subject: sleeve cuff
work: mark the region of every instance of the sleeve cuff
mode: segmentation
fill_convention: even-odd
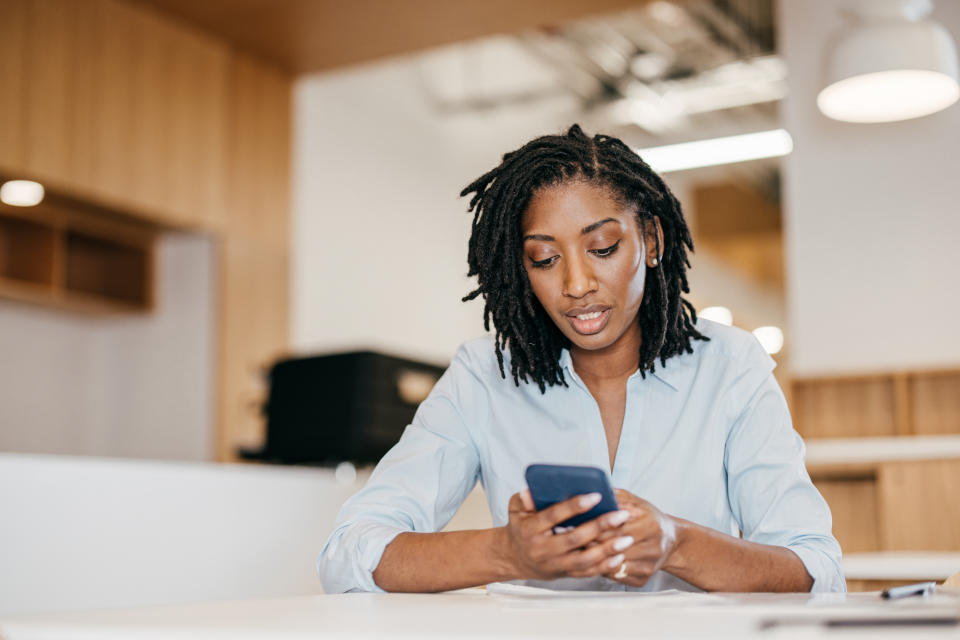
[[[408,529],[375,522],[354,522],[333,533],[321,553],[318,563],[318,569],[326,593],[340,593],[356,591],[373,592],[385,592],[374,582],[373,573],[379,564],[385,547],[399,534]]]
[[[384,592],[374,581],[373,573],[379,564],[386,546],[398,535],[407,530],[401,528],[379,524],[371,524],[358,526],[358,552],[361,568],[360,574],[361,582],[360,588],[365,591]]]
[[[797,555],[804,565],[808,573],[813,579],[813,584],[811,588],[811,593],[824,592],[847,592],[846,583],[841,569],[839,565],[839,560],[828,556],[822,551],[804,546],[796,545],[786,547]]]

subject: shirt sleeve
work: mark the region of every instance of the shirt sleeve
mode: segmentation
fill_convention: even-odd
[[[463,416],[466,411],[475,420],[486,406],[481,400],[484,390],[468,365],[466,352],[461,348],[451,365],[419,408],[399,441],[378,463],[365,488],[344,503],[318,561],[318,569],[325,591],[331,594],[352,591],[383,591],[375,583],[372,575],[379,563],[385,548],[400,532],[436,532],[444,527],[476,484],[480,468],[478,451]]]
[[[832,534],[832,517],[828,506],[806,472],[804,443],[793,427],[785,399],[772,373],[774,362],[762,349],[755,339],[750,339],[738,363],[738,372],[730,389],[728,406],[734,421],[726,441],[725,461],[728,483],[728,497],[733,513],[740,524],[744,539],[789,548],[800,558],[813,581],[814,592],[846,591],[846,586],[841,566],[841,548]]]

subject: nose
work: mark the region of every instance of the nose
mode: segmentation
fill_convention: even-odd
[[[598,287],[597,280],[589,262],[582,257],[576,256],[565,261],[564,282],[564,287],[563,294],[568,297],[577,298],[581,298],[588,294],[596,291]]]

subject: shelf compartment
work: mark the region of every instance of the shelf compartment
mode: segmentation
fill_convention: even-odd
[[[0,278],[18,283],[28,283],[52,288],[54,284],[54,276],[55,230],[41,223],[15,217],[0,217]]]
[[[149,246],[126,243],[76,230],[68,230],[65,236],[64,249],[64,289],[67,294],[80,294],[118,303],[145,308],[151,306],[150,275],[151,252]]]

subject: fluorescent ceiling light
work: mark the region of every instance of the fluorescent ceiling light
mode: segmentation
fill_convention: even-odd
[[[45,193],[44,188],[40,183],[27,180],[11,180],[0,185],[0,201],[11,206],[27,207],[37,205],[43,200]]]
[[[703,309],[697,314],[698,318],[704,318],[724,325],[731,326],[732,324],[732,313],[729,308],[721,306],[711,306]]]
[[[782,156],[792,152],[793,144],[790,134],[784,128],[768,131],[641,149],[635,150],[656,172],[661,173]]]

